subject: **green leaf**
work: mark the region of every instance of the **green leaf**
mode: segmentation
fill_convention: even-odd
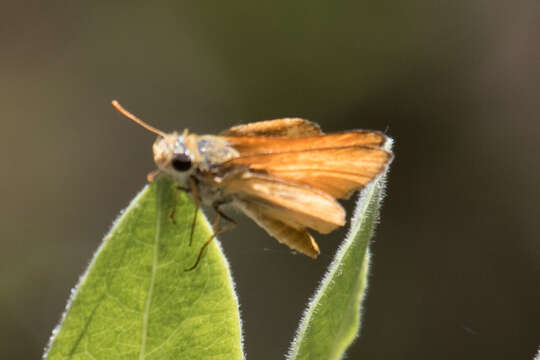
[[[198,267],[194,271],[185,272],[194,262],[202,245],[211,235],[211,228],[203,214],[199,213],[192,246],[189,247],[190,226],[195,212],[193,204],[183,192],[179,191],[176,201],[174,185],[169,179],[161,178],[144,188],[115,223],[73,292],[60,324],[54,331],[44,358],[49,359],[243,359],[241,326],[236,295],[227,262],[217,241],[213,241],[206,251]],[[171,213],[176,205],[175,222],[171,221]]]
[[[370,257],[369,243],[374,233],[374,229],[377,223],[380,205],[384,190],[386,175],[382,175],[363,190],[358,201],[353,218],[350,232],[340,247],[321,283],[304,314],[292,344],[287,358],[291,360],[308,359],[323,359],[328,360],[341,359],[347,349],[357,336],[360,331],[362,303],[366,291]],[[391,142],[387,149],[391,149]]]

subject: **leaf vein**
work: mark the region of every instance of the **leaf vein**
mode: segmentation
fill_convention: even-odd
[[[141,344],[139,358],[141,360],[145,359],[145,350],[147,338],[149,316],[155,282],[158,266],[158,258],[159,242],[161,226],[162,199],[163,195],[161,190],[161,186],[158,186],[156,217],[156,228],[153,247],[152,271],[151,275],[151,279],[144,309],[141,336]]]

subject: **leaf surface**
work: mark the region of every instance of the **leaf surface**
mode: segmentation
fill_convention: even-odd
[[[228,265],[217,240],[211,243],[198,267],[194,271],[184,272],[194,263],[203,242],[210,237],[212,230],[203,214],[199,213],[192,246],[189,246],[190,227],[195,211],[193,204],[183,192],[178,192],[176,201],[174,185],[168,178],[160,178],[141,191],[115,223],[74,290],[60,324],[54,331],[44,358],[52,360],[65,359],[243,359],[242,334],[237,300]],[[171,214],[176,206],[175,223],[171,219]]]

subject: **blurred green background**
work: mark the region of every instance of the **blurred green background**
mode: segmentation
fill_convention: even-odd
[[[0,275],[0,348],[4,359],[38,359],[73,287],[116,215],[145,184],[145,174],[153,169],[151,146],[154,137],[113,111],[109,101],[116,99],[151,124],[166,131],[187,128],[198,133],[215,133],[232,125],[284,116],[301,116],[320,123],[327,132],[361,127],[382,130],[395,138],[396,159],[392,167],[381,221],[373,247],[374,258],[362,334],[349,352],[349,359],[531,359],[540,343],[540,239],[538,235],[540,164],[540,3],[536,1],[318,1],[303,2],[205,1],[101,1],[83,2],[53,1],[3,1],[0,16],[0,93],[2,188]],[[221,237],[238,287],[248,359],[280,359],[287,350],[302,312],[346,230],[317,238],[323,254],[317,261],[291,253],[242,216],[236,214],[241,226]]]

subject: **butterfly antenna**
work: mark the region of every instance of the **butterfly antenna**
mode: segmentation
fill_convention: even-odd
[[[165,133],[147,124],[124,108],[115,100],[113,100],[112,103],[113,107],[122,114],[128,118],[141,126],[149,131],[154,133],[162,137],[165,137],[166,135]]]

